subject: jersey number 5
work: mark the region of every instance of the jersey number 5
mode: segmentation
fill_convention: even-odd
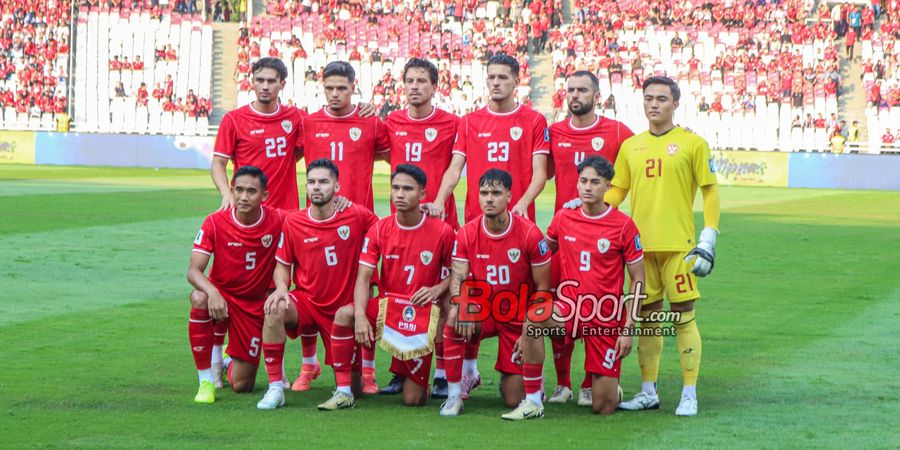
[[[279,137],[277,138],[267,138],[265,141],[266,149],[265,147],[266,156],[269,158],[273,158],[279,156],[286,156],[285,148],[286,146],[286,137]]]

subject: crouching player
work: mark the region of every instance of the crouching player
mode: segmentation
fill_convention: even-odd
[[[350,366],[355,344],[370,347],[374,345],[374,329],[377,316],[381,313],[378,302],[370,301],[370,282],[380,260],[381,264],[379,288],[381,295],[405,299],[418,306],[438,303],[448,290],[450,258],[454,237],[452,228],[440,219],[429,217],[418,208],[425,197],[426,174],[414,165],[402,164],[397,166],[391,177],[391,199],[396,213],[382,219],[368,230],[359,259],[359,267],[354,290],[354,302],[339,309],[335,316],[333,336],[331,341],[337,390],[332,398],[317,407],[322,411],[353,407],[354,397],[350,389]],[[391,371],[404,379],[402,392],[404,405],[421,407],[427,399],[432,355],[430,354],[404,361],[394,358]]]
[[[233,207],[213,213],[205,219],[195,239],[187,279],[195,288],[190,297],[191,307],[188,330],[190,343],[201,383],[194,402],[212,404],[215,400],[215,389],[211,364],[214,334],[214,321],[230,321],[227,353],[233,358],[228,371],[228,379],[234,392],[243,393],[252,391],[259,363],[264,316],[263,308],[272,277],[278,238],[282,229],[282,217],[279,210],[260,205],[268,196],[266,175],[256,166],[243,166],[235,172],[232,190],[234,201]],[[214,259],[208,278],[204,273],[213,254]]]
[[[318,330],[326,347],[325,364],[333,365],[333,355],[331,351],[332,332],[335,311],[353,301],[353,289],[358,267],[357,261],[367,230],[379,220],[370,210],[354,204],[338,212],[333,199],[340,188],[337,166],[329,159],[319,159],[308,165],[306,187],[311,206],[286,216],[276,256],[278,262],[274,275],[276,289],[265,303],[265,325],[263,331],[263,346],[266,370],[269,380],[269,389],[257,405],[258,409],[274,409],[284,405],[283,363],[286,335],[295,340],[302,330]],[[289,292],[292,265],[295,290]]]
[[[508,210],[513,182],[509,173],[499,169],[490,169],[480,177],[478,197],[482,213],[459,230],[454,249],[451,288],[452,304],[444,331],[444,354],[448,383],[448,399],[441,405],[440,416],[457,416],[463,412],[462,365],[466,341],[475,342],[497,335],[499,342],[498,357],[494,368],[501,373],[501,393],[505,406],[516,410],[502,416],[506,419],[538,417],[543,413],[541,383],[543,360],[531,365],[522,365],[518,350],[523,333],[523,321],[519,316],[525,304],[535,292],[544,291],[549,299],[550,271],[550,250],[541,232],[534,223]],[[502,303],[510,305],[504,309]]]
[[[644,281],[643,254],[638,229],[628,216],[605,203],[603,199],[614,173],[612,165],[605,158],[594,156],[587,158],[578,165],[577,190],[583,205],[577,209],[561,209],[554,217],[547,231],[547,240],[552,251],[561,253],[561,282],[557,288],[557,299],[554,306],[554,320],[526,324],[526,335],[521,344],[524,364],[542,364],[544,360],[544,335],[559,335],[550,331],[537,329],[565,326],[565,340],[582,337],[585,343],[585,371],[592,376],[592,405],[594,413],[606,415],[612,414],[621,400],[621,391],[618,386],[621,362],[632,350],[633,339],[630,333],[634,326],[629,307],[623,296],[624,274],[627,268],[630,280],[630,297],[642,297],[641,291]]]

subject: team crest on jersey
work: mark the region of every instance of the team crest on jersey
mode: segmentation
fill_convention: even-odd
[[[521,138],[522,134],[522,128],[518,127],[512,127],[510,130],[510,135],[513,140],[517,141]]]
[[[273,236],[270,234],[268,234],[263,236],[261,240],[262,244],[265,248],[269,248],[273,242]]]
[[[425,131],[425,138],[426,138],[428,142],[433,142],[436,138],[438,133],[436,129],[434,128],[427,128]]]
[[[609,240],[604,238],[597,240],[597,247],[601,254],[605,254],[609,249],[611,244]]]
[[[603,138],[598,136],[599,137],[594,137],[591,142],[592,147],[594,151],[599,151],[603,148],[604,144],[604,140]]]
[[[667,147],[667,151],[669,155],[674,155],[677,153],[678,149],[678,145],[676,144],[669,144]]]
[[[354,142],[359,140],[363,131],[360,128],[356,127],[349,129],[349,135],[350,137]]]
[[[415,310],[412,306],[408,305],[404,308],[402,315],[404,321],[408,322],[412,322],[415,320],[416,314]]]
[[[423,264],[425,265],[429,265],[433,258],[433,256],[432,252],[428,251],[424,251],[420,253],[420,259]]]
[[[508,250],[508,256],[509,258],[512,263],[517,263],[520,258],[521,254],[520,250],[516,248],[513,248]]]
[[[280,123],[283,129],[286,133],[290,133],[291,132],[293,127],[292,123],[288,120],[284,120]]]
[[[346,240],[349,238],[350,234],[350,230],[349,226],[345,225],[338,227],[337,232],[339,236],[342,240]]]

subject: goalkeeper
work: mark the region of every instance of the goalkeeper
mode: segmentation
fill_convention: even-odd
[[[663,308],[663,296],[667,298],[673,311],[681,313],[674,324],[684,383],[680,404],[675,413],[679,416],[694,416],[697,412],[696,386],[701,358],[701,339],[695,319],[694,303],[700,298],[696,277],[708,276],[713,269],[720,211],[720,202],[715,171],[707,142],[691,132],[674,125],[672,116],[679,104],[680,90],[673,80],[663,77],[650,77],[643,84],[643,105],[650,129],[623,142],[615,166],[615,176],[604,199],[613,206],[619,206],[631,191],[631,208],[633,219],[641,233],[645,258],[647,298],[643,302],[640,314],[644,319]],[[638,357],[643,379],[641,391],[631,400],[620,403],[619,408],[629,410],[658,409],[660,404],[656,386],[663,343],[661,322],[643,321],[638,341]],[[692,207],[698,187],[702,191],[704,226],[698,243],[694,238],[695,228]]]

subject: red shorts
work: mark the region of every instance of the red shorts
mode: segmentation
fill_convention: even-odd
[[[495,321],[491,316],[489,318],[481,322],[481,331],[479,337],[479,342],[487,338],[498,337],[498,354],[494,369],[506,375],[511,374],[522,375],[522,365],[521,354],[514,354],[513,350],[517,341],[522,335],[523,329],[521,324],[499,323]]]
[[[322,338],[323,343],[325,350],[325,365],[332,365],[331,339],[331,335],[334,319],[334,314],[329,314],[322,311],[315,305],[308,301],[302,301],[300,295],[293,291],[288,294],[297,311],[298,318],[296,328],[292,329],[286,328],[286,333],[291,339],[295,339],[305,332],[317,331]]]
[[[619,336],[584,336],[583,338],[585,345],[585,362],[584,366],[585,372],[598,375],[617,379],[620,377],[621,359],[618,359],[615,350],[615,345]]]
[[[249,301],[232,297],[222,292],[222,297],[226,300],[229,324],[228,333],[228,344],[225,352],[232,357],[249,363],[258,367],[262,345],[262,332],[264,321],[264,301]]]
[[[427,389],[430,387],[430,377],[433,352],[421,357],[404,361],[393,357],[391,362],[390,371],[396,375],[413,380],[417,384]],[[377,298],[369,301],[366,311],[366,316],[374,332],[379,311],[379,302]]]

